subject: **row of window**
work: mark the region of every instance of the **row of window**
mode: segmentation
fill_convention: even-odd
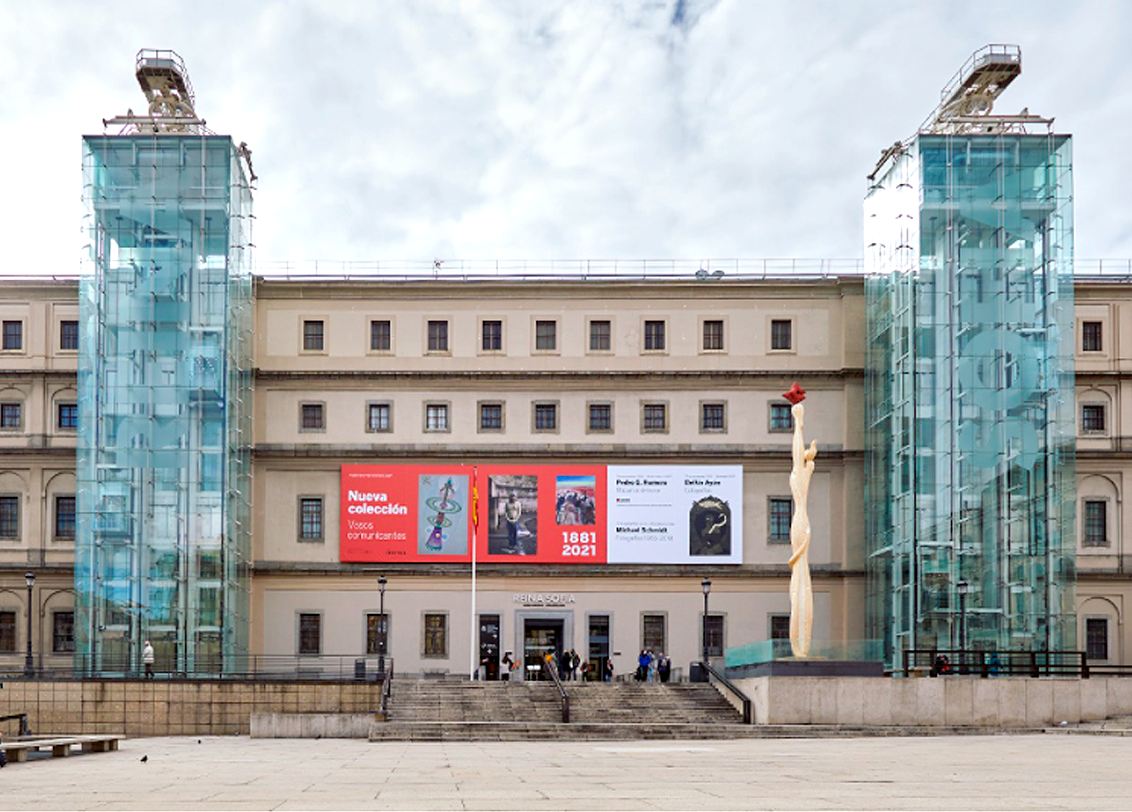
[[[74,612],[70,610],[52,612],[52,653],[59,654],[65,654],[74,652]],[[17,623],[16,611],[0,610],[0,653],[17,653],[16,635]]]
[[[54,538],[62,540],[74,540],[76,531],[76,497],[72,495],[55,495],[54,500]],[[20,505],[21,497],[13,495],[1,495],[0,500],[0,540],[18,540],[21,536]]]
[[[534,351],[552,353],[560,350],[560,322],[555,319],[536,319],[534,323]],[[661,319],[646,319],[643,323],[642,351],[662,353],[668,350],[668,321]],[[594,353],[607,353],[613,350],[612,321],[608,319],[589,319],[588,351]],[[479,348],[481,352],[495,353],[504,351],[504,321],[487,319],[480,322]],[[700,349],[706,352],[725,352],[725,322],[719,318],[702,321]],[[326,322],[319,319],[306,319],[302,326],[302,348],[304,352],[324,352],[326,348]],[[392,319],[370,320],[369,348],[370,352],[393,352],[393,330]],[[449,321],[441,319],[427,321],[426,348],[429,353],[446,353],[450,351]],[[793,321],[789,319],[775,319],[771,321],[770,350],[789,351],[793,349],[792,332]]]
[[[11,352],[22,352],[24,348],[24,322],[20,320],[3,320],[0,330],[0,349]],[[72,320],[65,320],[60,322],[60,349],[66,351],[77,351],[79,347],[79,336],[78,321]]]
[[[669,430],[670,412],[668,402],[645,402],[641,403],[640,430],[647,433],[663,433]],[[560,427],[560,404],[556,401],[536,401],[532,404],[531,425],[534,432],[557,432]],[[706,402],[699,405],[699,428],[702,433],[727,432],[726,401]],[[366,403],[365,426],[367,432],[393,432],[393,404],[386,400]],[[451,405],[447,402],[425,402],[422,415],[424,432],[447,432],[451,430]],[[614,428],[614,405],[609,402],[589,402],[586,407],[586,429],[590,432],[612,432]],[[505,403],[501,401],[482,401],[477,404],[479,432],[498,432],[504,430]],[[299,409],[299,428],[301,432],[324,431],[327,427],[327,405],[323,402],[303,402]],[[791,408],[788,403],[770,403],[768,415],[768,430],[772,432],[788,432],[793,430]]]
[[[21,430],[23,426],[23,403],[18,401],[5,401],[0,403],[0,429],[7,430]],[[56,410],[56,428],[65,431],[73,431],[78,429],[78,404],[74,402],[58,402]]]

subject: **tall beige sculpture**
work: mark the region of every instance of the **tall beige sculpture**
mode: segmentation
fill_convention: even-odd
[[[794,423],[792,454],[792,469],[789,480],[794,503],[794,511],[790,527],[791,555],[789,562],[792,570],[790,588],[791,607],[790,630],[791,649],[795,657],[808,657],[811,642],[813,619],[813,602],[811,578],[808,561],[808,551],[811,539],[811,528],[807,508],[808,492],[817,454],[816,440],[806,449],[803,437],[805,391],[795,382],[784,396],[793,404],[791,410]]]

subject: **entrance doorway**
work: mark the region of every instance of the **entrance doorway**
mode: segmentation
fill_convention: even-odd
[[[548,652],[553,656],[554,667],[557,667],[564,643],[564,621],[560,619],[532,619],[524,620],[524,636],[523,659],[524,665],[543,664],[545,656]],[[540,670],[525,669],[527,679],[550,679]]]
[[[480,663],[484,668],[483,679],[493,681],[499,679],[499,650],[500,616],[496,614],[482,614],[480,618]]]

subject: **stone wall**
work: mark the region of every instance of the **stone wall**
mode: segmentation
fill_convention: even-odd
[[[1034,727],[1103,719],[1132,713],[1132,679],[1110,678],[987,678],[952,676],[936,679],[924,678],[755,677],[732,681],[752,699],[754,724],[829,724],[846,725]]]
[[[0,715],[27,712],[31,729],[37,734],[74,733],[120,733],[130,736],[249,734],[252,713],[305,713],[356,714],[372,713],[380,707],[381,683],[248,682],[195,680],[189,681],[154,680],[150,681],[110,680],[58,681],[6,680],[0,694]],[[17,721],[0,723],[0,728],[6,736],[17,733]]]

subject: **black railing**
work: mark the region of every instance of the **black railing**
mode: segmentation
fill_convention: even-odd
[[[191,663],[164,664],[160,658],[152,665],[153,680],[293,681],[376,682],[381,680],[378,656],[338,655],[246,655],[222,658],[197,658]],[[30,674],[26,674],[23,663],[0,661],[0,677],[7,679],[67,680],[72,679],[143,679],[147,678],[145,665],[138,659],[128,659],[103,657],[95,661],[77,656],[72,662],[56,657],[38,660]],[[385,656],[386,671],[391,669],[392,658]]]
[[[1045,676],[1073,676],[1088,678],[1105,668],[1105,675],[1119,673],[1132,673],[1132,669],[1121,672],[1120,667],[1090,666],[1085,651],[1028,651],[941,649],[914,649],[903,651],[903,674],[906,678],[914,673],[926,673],[931,676],[966,675],[985,678],[993,676],[1023,676],[1035,678]]]
[[[561,679],[558,673],[557,667],[554,663],[544,661],[542,664],[542,672],[549,675],[549,679],[554,683],[560,697],[562,713],[562,723],[570,723],[570,703],[569,696]]]
[[[752,706],[750,698],[708,662],[701,662],[700,666],[709,676],[709,681],[713,680],[725,688],[741,702],[743,724],[752,724],[753,719]]]
[[[383,671],[379,673],[378,678],[382,680],[382,693],[381,697],[380,710],[384,718],[389,718],[387,716],[392,693],[392,686],[394,665],[392,657],[384,657],[381,664],[386,667]]]

